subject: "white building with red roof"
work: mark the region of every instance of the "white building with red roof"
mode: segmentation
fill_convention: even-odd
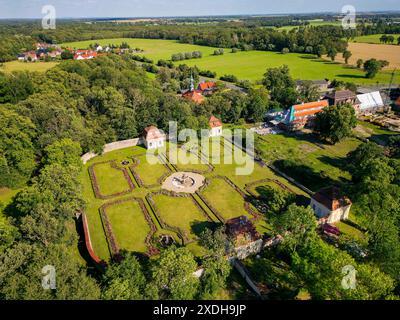
[[[154,149],[162,147],[165,145],[166,137],[166,135],[160,131],[157,127],[153,126],[149,126],[144,129],[143,137],[144,143],[147,149]]]
[[[323,222],[328,223],[334,223],[339,221],[348,219],[352,203],[349,198],[341,194],[339,188],[335,187],[330,187],[319,190],[312,196],[310,205],[313,210],[318,218],[323,220]]]
[[[209,124],[210,130],[209,135],[210,137],[214,137],[221,136],[222,134],[222,121],[214,116],[212,115],[209,120]]]
[[[83,60],[92,59],[96,57],[97,57],[98,53],[96,51],[88,50],[78,50],[75,52],[74,59],[75,60]]]

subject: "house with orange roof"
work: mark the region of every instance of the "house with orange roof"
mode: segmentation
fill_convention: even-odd
[[[222,134],[222,121],[219,119],[212,115],[209,120],[209,125],[210,129],[209,134],[210,137],[214,137],[221,136]]]
[[[157,127],[156,127],[152,125],[145,128],[143,133],[143,137],[144,143],[147,149],[154,149],[159,148],[164,146],[166,139],[166,135],[160,131]]]
[[[211,81],[207,81],[199,83],[197,90],[201,92],[204,95],[209,95],[213,93],[215,91],[216,87],[216,83]]]
[[[75,50],[74,60],[83,60],[92,59],[96,57],[97,57],[98,53],[96,51],[88,50],[77,50],[76,52]]]
[[[200,104],[204,102],[205,100],[205,98],[199,91],[195,90],[191,91],[190,90],[182,94],[182,97],[188,100],[195,102],[196,104]]]
[[[284,115],[281,124],[285,129],[292,130],[298,130],[303,128],[307,125],[312,125],[313,119],[315,118],[316,114],[320,112],[325,108],[329,106],[328,100],[322,100],[318,101],[294,105],[290,108],[288,110]]]

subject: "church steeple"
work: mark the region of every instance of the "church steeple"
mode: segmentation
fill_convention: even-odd
[[[190,86],[190,91],[193,92],[195,90],[194,83],[193,73],[191,71]]]

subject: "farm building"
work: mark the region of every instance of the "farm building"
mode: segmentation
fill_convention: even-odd
[[[340,91],[336,91],[326,94],[325,97],[328,101],[330,106],[331,105],[342,105],[348,103],[352,105],[356,108],[358,108],[359,102],[355,93],[349,90],[338,90]]]
[[[325,107],[328,107],[328,100],[322,100],[318,101],[295,105],[288,109],[286,113],[283,115],[283,119],[280,123],[280,126],[287,130],[297,130],[301,129],[306,125],[312,125],[312,121],[317,113],[321,112]]]
[[[334,223],[339,221],[348,219],[349,214],[352,203],[349,198],[341,194],[339,188],[335,187],[328,187],[321,190],[317,192],[312,196],[310,205],[313,210],[321,222],[330,223]]]
[[[361,94],[357,95],[357,99],[358,99],[360,103],[356,109],[357,114],[367,114],[374,113],[378,111],[383,111],[385,106],[381,95],[379,91],[375,91],[369,93]]]
[[[209,120],[210,132],[210,137],[222,136],[222,121],[214,116],[211,116]]]
[[[236,257],[241,260],[252,254],[258,253],[262,250],[263,246],[263,240],[261,236],[257,231],[253,223],[245,216],[241,216],[236,218],[231,219],[226,222],[226,233],[233,242],[235,249]]]
[[[149,126],[144,129],[143,137],[144,143],[147,149],[154,149],[159,148],[164,146],[166,139],[166,135],[160,131],[157,127],[153,126]]]

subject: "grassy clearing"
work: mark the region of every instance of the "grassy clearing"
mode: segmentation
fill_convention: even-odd
[[[363,138],[367,138],[381,145],[386,145],[388,141],[391,136],[398,135],[399,133],[394,132],[381,127],[372,123],[363,121],[358,121],[358,125],[355,130],[356,135]]]
[[[335,145],[317,145],[313,137],[305,135],[294,135],[280,134],[278,135],[268,135],[259,137],[258,148],[264,152],[264,160],[268,161],[276,165],[282,170],[285,160],[292,160],[292,163],[296,163],[296,167],[292,166],[291,170],[287,169],[286,173],[296,179],[307,187],[314,191],[322,187],[327,186],[333,183],[339,183],[342,181],[347,181],[351,179],[350,173],[346,171],[345,167],[346,155],[351,151],[355,150],[361,142],[358,139],[352,138],[347,139]]]
[[[195,240],[209,223],[204,215],[200,211],[200,210],[189,197],[172,197],[164,195],[155,195],[153,198],[163,221],[170,226],[179,228],[188,239]]]
[[[105,39],[103,40],[97,40],[67,43],[62,45],[75,48],[86,48],[91,44],[97,42],[103,45],[112,44],[120,44],[125,41],[129,43],[133,48],[138,47],[144,50],[142,54],[152,59],[156,62],[160,59],[170,59],[173,53],[199,51],[203,52],[203,58],[181,61],[176,64],[182,63],[192,66],[196,65],[200,68],[215,71],[218,77],[225,74],[234,74],[240,79],[244,79],[256,81],[261,79],[267,68],[278,67],[285,64],[289,66],[293,77],[297,79],[305,79],[314,80],[327,78],[331,80],[335,78],[339,80],[348,81],[360,84],[390,83],[390,72],[381,72],[373,79],[366,79],[363,71],[358,69],[349,67],[337,62],[333,63],[324,59],[317,59],[314,55],[292,53],[283,55],[275,52],[254,51],[231,53],[229,49],[224,50],[226,53],[222,56],[212,56],[215,48],[211,47],[184,44],[169,40],[129,39]],[[400,77],[396,77],[395,81],[400,83]]]
[[[40,72],[44,72],[52,68],[57,65],[58,65],[59,62],[28,62],[14,61],[3,63],[3,66],[0,67],[0,71],[7,73],[10,73],[16,71],[21,71]]]
[[[147,249],[145,243],[146,237],[150,231],[150,227],[147,223],[139,205],[136,201],[130,201],[108,207],[106,211],[114,234],[119,247],[129,251],[144,253]]]

